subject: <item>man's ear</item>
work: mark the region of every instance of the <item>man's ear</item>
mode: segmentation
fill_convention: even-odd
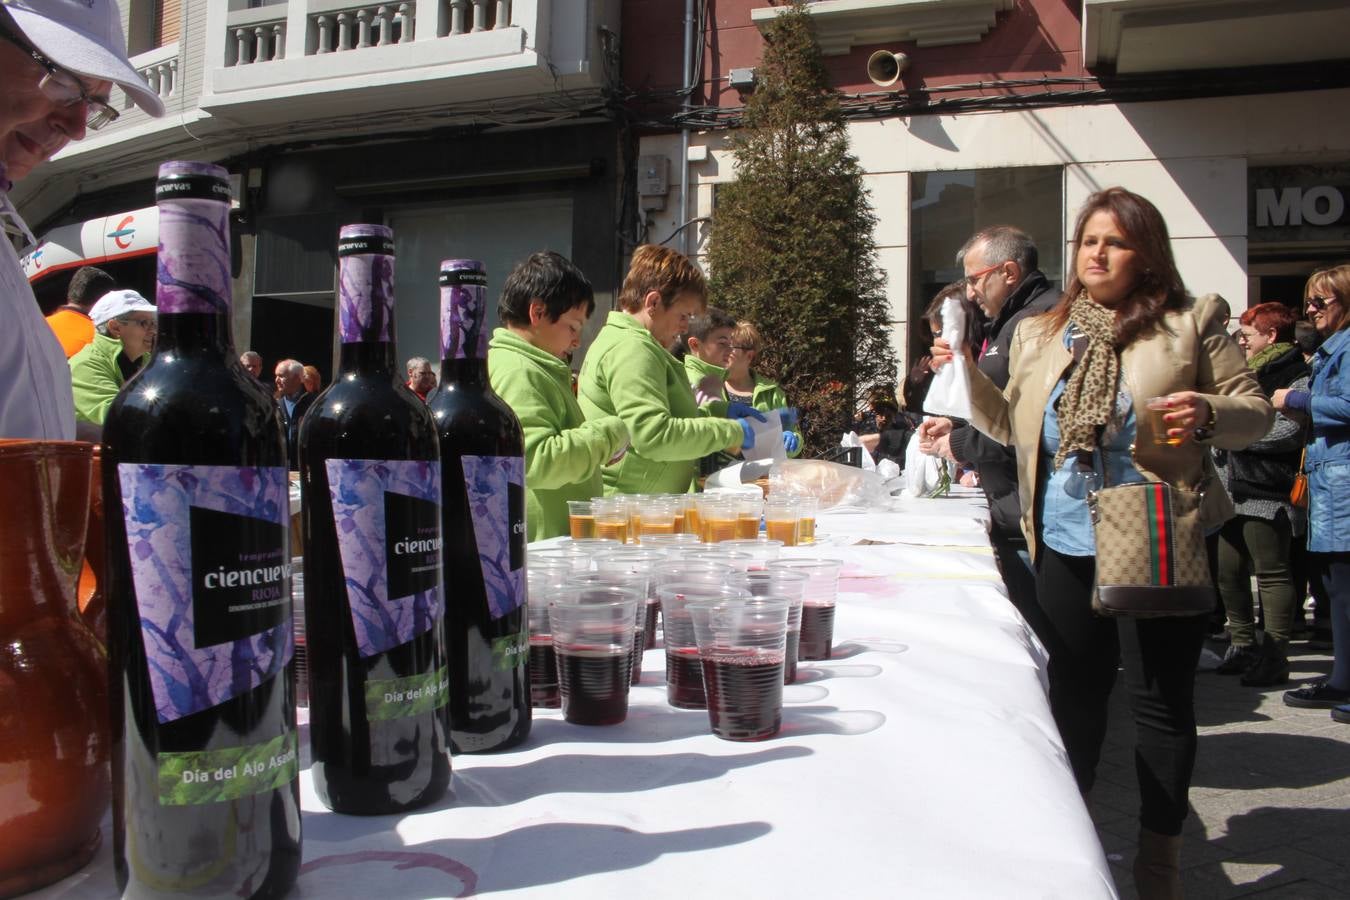
[[[1010,260],[1004,263],[1003,273],[1010,279],[1009,283],[1013,285],[1020,283],[1025,274],[1022,271],[1020,265],[1016,261]]]
[[[689,351],[697,355],[699,349],[702,345],[702,341],[695,337],[686,335],[685,340],[688,346]]]

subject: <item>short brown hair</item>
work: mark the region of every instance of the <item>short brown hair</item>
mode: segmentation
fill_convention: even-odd
[[[1350,325],[1350,282],[1350,263],[1318,270],[1312,273],[1306,284],[1304,295],[1305,307],[1308,298],[1319,292],[1332,294],[1337,300],[1339,311],[1334,330],[1339,331]]]
[[[1263,302],[1244,311],[1239,318],[1240,324],[1255,329],[1258,333],[1275,332],[1275,341],[1281,343],[1293,342],[1296,317],[1293,311],[1280,302]]]
[[[763,342],[760,332],[752,322],[745,320],[737,323],[732,335],[733,347],[745,347],[755,352],[762,350]]]
[[[663,307],[672,307],[677,296],[686,293],[697,293],[705,307],[707,292],[706,281],[702,273],[686,256],[671,248],[648,244],[639,246],[635,251],[619,297],[619,306],[625,312],[636,313],[641,310],[643,300],[650,291],[660,292]]]

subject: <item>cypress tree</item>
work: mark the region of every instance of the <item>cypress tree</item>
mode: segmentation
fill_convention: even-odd
[[[808,453],[815,455],[837,444],[841,433],[848,430],[859,401],[878,385],[895,383],[896,361],[889,339],[889,308],[873,235],[876,220],[858,161],[850,152],[845,118],[827,77],[809,14],[799,0],[771,26],[741,128],[728,141],[736,156],[737,180],[718,186],[709,244],[710,301],[758,325],[766,344],[755,366],[781,383],[792,403],[800,409]]]

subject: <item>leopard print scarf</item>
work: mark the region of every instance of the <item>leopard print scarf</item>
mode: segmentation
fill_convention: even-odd
[[[1060,429],[1060,443],[1054,459],[1054,466],[1057,471],[1071,452],[1095,450],[1099,429],[1109,423],[1113,412],[1120,365],[1119,354],[1115,346],[1115,312],[1090,299],[1084,290],[1072,303],[1068,321],[1088,338],[1087,348],[1077,360],[1057,407]]]

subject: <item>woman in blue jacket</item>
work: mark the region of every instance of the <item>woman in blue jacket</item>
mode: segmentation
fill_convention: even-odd
[[[1305,306],[1309,319],[1325,339],[1313,358],[1310,391],[1278,390],[1271,397],[1276,408],[1305,412],[1311,415],[1312,435],[1305,452],[1310,498],[1307,551],[1314,556],[1315,573],[1320,574],[1331,603],[1334,655],[1333,670],[1325,680],[1284,694],[1286,705],[1304,708],[1330,708],[1334,720],[1350,724],[1350,264],[1313,272],[1305,287]]]

